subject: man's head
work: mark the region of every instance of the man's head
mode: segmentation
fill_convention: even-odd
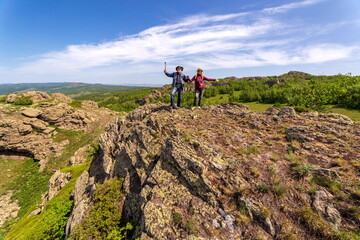
[[[180,73],[183,71],[183,67],[181,66],[177,66],[176,69],[177,72]]]

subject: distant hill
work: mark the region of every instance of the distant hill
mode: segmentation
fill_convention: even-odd
[[[0,84],[0,95],[18,92],[17,93],[32,91],[41,91],[49,93],[53,93],[57,92],[59,93],[63,93],[72,97],[76,97],[81,96],[87,94],[107,92],[127,91],[144,88],[144,87],[125,86],[115,85],[91,84],[71,82],[72,83],[64,82],[58,82],[54,83],[31,83],[9,84]]]

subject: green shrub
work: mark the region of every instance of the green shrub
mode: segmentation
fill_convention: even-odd
[[[262,193],[264,193],[268,192],[269,188],[269,186],[265,183],[259,183],[257,186],[257,190]]]
[[[82,106],[82,105],[81,101],[77,100],[73,100],[72,102],[68,104],[70,106],[74,108],[81,108]]]
[[[33,100],[30,97],[26,96],[21,96],[17,98],[16,99],[14,103],[16,105],[31,105],[33,104]]]
[[[7,96],[9,95],[4,95],[0,96],[0,102],[6,102]]]
[[[300,106],[295,106],[294,109],[297,113],[308,112],[310,111],[308,108]]]
[[[106,180],[103,184],[99,184],[93,199],[94,204],[88,217],[83,222],[76,226],[69,239],[125,239],[128,231],[132,229],[132,225],[128,223],[124,226],[121,226],[121,214],[122,210],[120,204],[122,197],[121,187],[124,179],[114,178]]]
[[[272,106],[274,107],[281,108],[282,107],[281,103],[277,102]]]
[[[182,220],[180,213],[175,212],[174,214],[173,212],[172,218],[173,216],[173,221],[176,226],[180,225]]]
[[[343,104],[347,107],[356,109],[360,109],[360,84],[354,86],[352,86],[348,88],[345,98],[344,96]]]
[[[316,184],[321,186],[330,188],[330,189],[332,193],[335,193],[342,189],[343,185],[340,181],[334,180],[331,178],[327,176],[318,175],[314,175],[316,176],[313,176],[311,181]]]
[[[313,166],[303,163],[293,163],[291,168],[293,176],[296,178],[300,179],[304,178],[309,175],[310,172],[314,169]]]
[[[198,232],[198,227],[196,222],[192,220],[189,220],[186,224],[186,228],[189,233],[192,234],[196,235]]]
[[[276,173],[276,169],[274,165],[270,165],[268,169],[270,176],[274,176]]]
[[[276,195],[280,197],[284,195],[287,191],[287,189],[286,185],[279,180],[275,182],[274,189],[273,189]]]

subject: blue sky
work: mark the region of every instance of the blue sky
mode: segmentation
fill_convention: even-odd
[[[211,77],[280,75],[291,70],[296,70],[316,74],[332,75],[337,73],[360,75],[360,0],[266,0],[256,1],[248,0],[166,1],[162,0],[156,1],[140,0],[134,1],[112,0],[0,0],[0,83],[74,81],[80,82],[130,85],[139,84],[164,84],[170,81],[162,72],[164,60],[168,63],[168,70],[173,72],[175,65],[183,65],[185,74],[193,75],[198,67],[203,68],[206,76]]]

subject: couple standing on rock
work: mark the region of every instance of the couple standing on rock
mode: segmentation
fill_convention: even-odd
[[[209,81],[218,81],[217,79],[213,79],[205,77],[203,74],[203,70],[199,68],[197,69],[197,73],[191,80],[188,75],[186,76],[182,73],[183,71],[183,67],[181,66],[177,66],[176,68],[176,72],[170,73],[169,74],[166,70],[166,63],[165,66],[164,72],[166,76],[174,78],[173,79],[172,85],[171,100],[171,106],[175,108],[175,96],[177,91],[178,93],[178,97],[177,106],[180,107],[181,105],[182,92],[184,88],[185,82],[191,82],[195,81],[195,90],[194,105],[195,107],[198,100],[198,106],[200,106],[202,101],[203,96],[205,87],[204,80]]]

